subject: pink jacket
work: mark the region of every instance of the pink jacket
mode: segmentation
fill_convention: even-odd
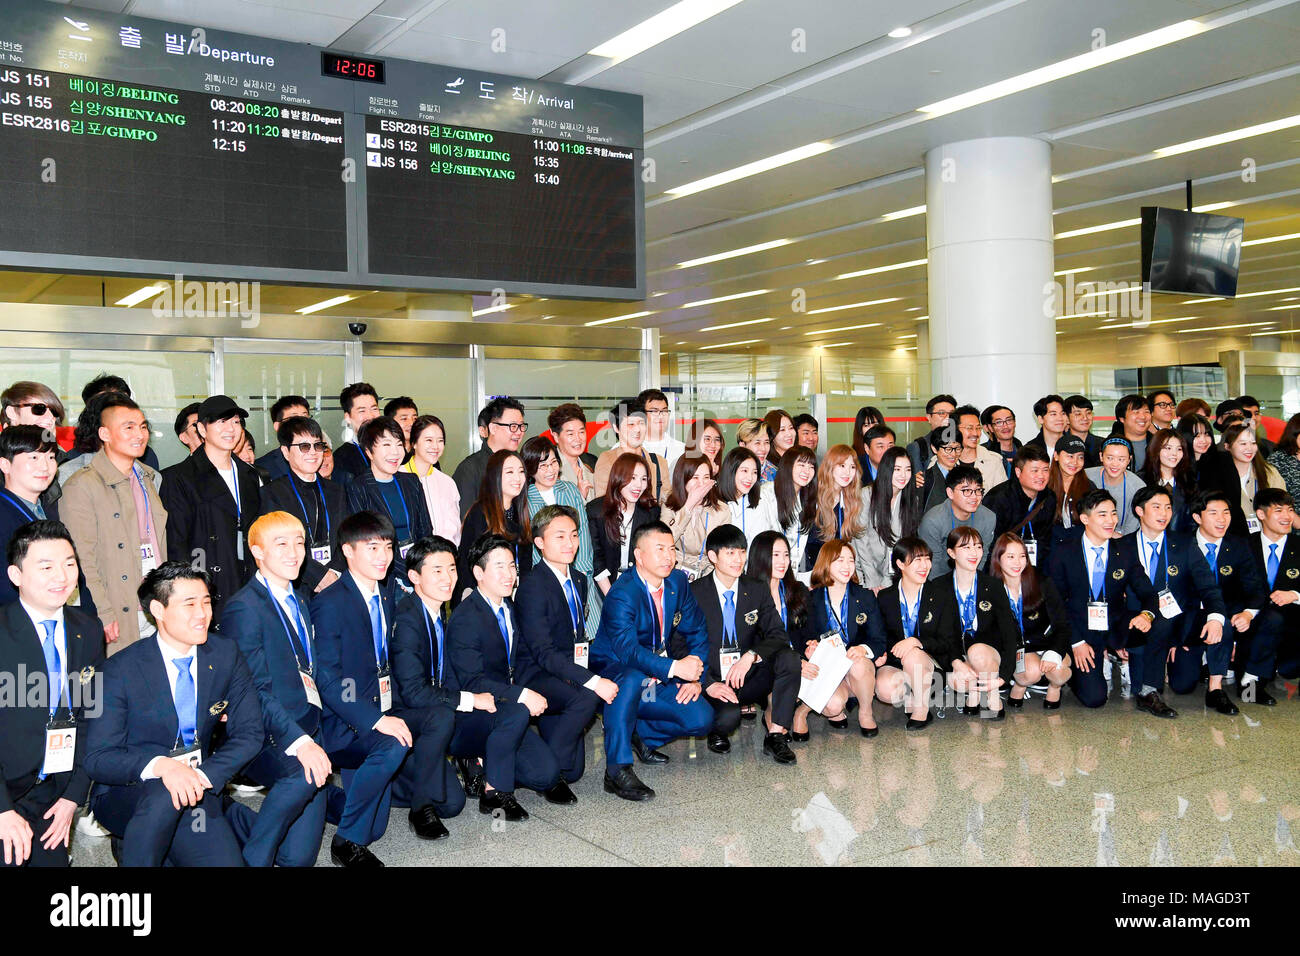
[[[434,533],[447,539],[458,545],[461,537],[460,502],[459,491],[452,477],[435,468],[430,468],[426,475],[419,475],[416,462],[413,457],[403,468],[419,477],[433,524]]]

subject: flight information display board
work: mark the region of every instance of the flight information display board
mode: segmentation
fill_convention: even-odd
[[[506,291],[561,296],[637,299],[644,297],[644,205],[641,97],[391,58],[382,58],[34,0],[6,0],[6,16],[0,24],[0,268],[242,279],[435,291]]]

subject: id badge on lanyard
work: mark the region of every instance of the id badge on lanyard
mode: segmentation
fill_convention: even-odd
[[[322,703],[319,691],[313,676],[308,670],[305,670],[300,667],[299,674],[302,681],[304,692],[309,704],[318,708],[322,708]]]
[[[1166,619],[1171,619],[1176,617],[1181,613],[1181,609],[1175,597],[1167,586],[1166,588],[1160,591],[1158,597],[1158,605],[1161,615]]]
[[[725,682],[732,666],[738,662],[742,655],[738,649],[732,650],[724,649],[720,651],[720,668],[721,680]]]
[[[392,707],[392,680],[390,668],[385,667],[378,672],[378,683],[380,695],[379,701],[381,712],[386,714]]]
[[[140,543],[140,551],[142,575],[146,575],[151,571],[158,567],[157,556],[154,546],[152,542],[145,541]]]
[[[191,769],[197,769],[202,763],[201,749],[197,738],[194,743],[187,747],[182,746],[174,748],[168,756],[183,763]]]
[[[1027,558],[1030,564],[1037,567],[1037,538],[1030,538],[1023,541],[1026,552]]]
[[[320,546],[315,546],[310,549],[310,555],[311,559],[324,566],[328,566],[332,558],[332,554],[330,545],[324,545]]]
[[[1246,515],[1246,524],[1248,532],[1252,534],[1260,533],[1261,529],[1261,523],[1259,519],[1255,514],[1251,513]]]
[[[50,721],[46,724],[44,756],[41,773],[44,776],[72,771],[74,764],[77,730],[74,723],[70,720]]]
[[[574,664],[585,667],[588,665],[589,653],[589,647],[590,645],[588,641],[576,641],[573,646],[573,660]]]
[[[1087,606],[1088,631],[1108,631],[1108,604],[1104,601],[1090,601]]]
[[[1021,673],[1025,671],[1025,650],[1023,646],[1017,649],[1016,656],[1015,673]]]

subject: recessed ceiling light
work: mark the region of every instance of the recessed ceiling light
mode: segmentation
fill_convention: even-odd
[[[642,311],[588,322],[584,323],[584,327],[598,326],[623,320],[633,319],[647,316],[655,313],[649,311]]]
[[[514,307],[514,304],[504,304],[502,305],[494,306],[479,310],[473,310],[471,313],[472,317],[505,311]]]
[[[836,348],[856,344],[858,344],[850,341],[843,342],[826,344],[820,344],[815,347],[819,348]]]
[[[774,320],[770,317],[706,327],[696,330],[701,333],[757,324],[767,323]]]
[[[806,314],[813,315],[846,310],[850,309],[900,301],[899,297],[892,297],[875,300],[872,300],[813,310]]]
[[[900,26],[889,31],[888,37],[896,39],[901,39],[910,36],[913,32],[911,28],[906,26]]]
[[[764,294],[770,291],[766,289],[760,289],[725,296],[693,301],[682,305],[679,309],[686,309],[740,299]]]
[[[700,179],[682,186],[666,190],[667,195],[678,198],[710,189],[814,156],[832,149],[829,143],[822,142],[813,142]]]
[[[1054,239],[1062,239],[1075,237],[1142,224],[1140,216],[1139,218],[1127,219],[1063,232],[1055,234]],[[1194,207],[1196,212],[1209,212],[1237,205],[1233,200]]]
[[[592,55],[611,59],[617,63],[634,56],[716,15],[737,4],[741,0],[681,0],[679,2],[588,51]]]
[[[806,336],[825,334],[875,327],[878,327],[883,324],[881,322],[871,323],[824,329],[813,330],[803,333]]]
[[[1233,298],[1241,299],[1282,294],[1300,291],[1300,287],[1290,287],[1282,289],[1258,291],[1247,293],[1239,293]],[[1210,297],[1197,299],[1184,300],[1179,304],[1197,304],[1208,301],[1223,301],[1225,297]]]
[[[1078,267],[1071,269],[1063,270],[1055,272],[1053,276],[1058,277],[1081,273],[1089,271],[1093,271],[1098,267]]]
[[[1160,148],[1153,151],[1155,155],[1164,157],[1212,147],[1281,130],[1300,126],[1300,114],[1288,117],[1169,146]]]
[[[1290,234],[1259,238],[1244,241],[1241,245],[1248,246],[1266,244],[1277,242],[1300,239],[1300,232]]]
[[[889,272],[926,264],[929,259],[920,259],[845,273],[836,276],[835,280],[847,279]]]
[[[744,340],[700,346],[700,350],[706,350],[720,348],[732,347],[751,344],[762,340],[757,339]]]
[[[141,288],[118,300],[115,304],[119,306],[131,307],[147,299],[154,297],[167,289],[167,285],[153,284]]]
[[[926,213],[927,207],[925,204],[920,206],[912,207],[883,214],[878,218],[883,222],[892,221],[911,217]]]
[[[311,314],[352,300],[359,297],[354,295],[341,295],[295,310],[300,314]]]
[[[1248,323],[1191,329],[1176,330],[1176,334],[1191,334],[1205,332],[1264,326],[1271,324],[1267,322],[1258,322],[1254,323]]]
[[[728,251],[688,260],[678,263],[676,268],[685,268],[724,260],[781,247],[789,244],[793,241],[788,238],[781,238]]]

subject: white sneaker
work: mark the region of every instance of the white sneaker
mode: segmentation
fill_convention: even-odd
[[[235,783],[233,782],[228,785],[234,793],[245,795],[251,795],[261,793],[266,789],[263,786],[251,783]]]
[[[1122,699],[1131,699],[1133,695],[1130,665],[1130,661],[1122,661],[1120,665],[1121,681],[1121,695]]]
[[[1108,653],[1103,652],[1103,672],[1104,680],[1109,690],[1113,680],[1113,661],[1111,657]]]
[[[97,822],[91,811],[87,811],[83,814],[78,816],[76,823],[76,832],[83,836],[93,838],[105,838],[111,835],[109,831]]]

